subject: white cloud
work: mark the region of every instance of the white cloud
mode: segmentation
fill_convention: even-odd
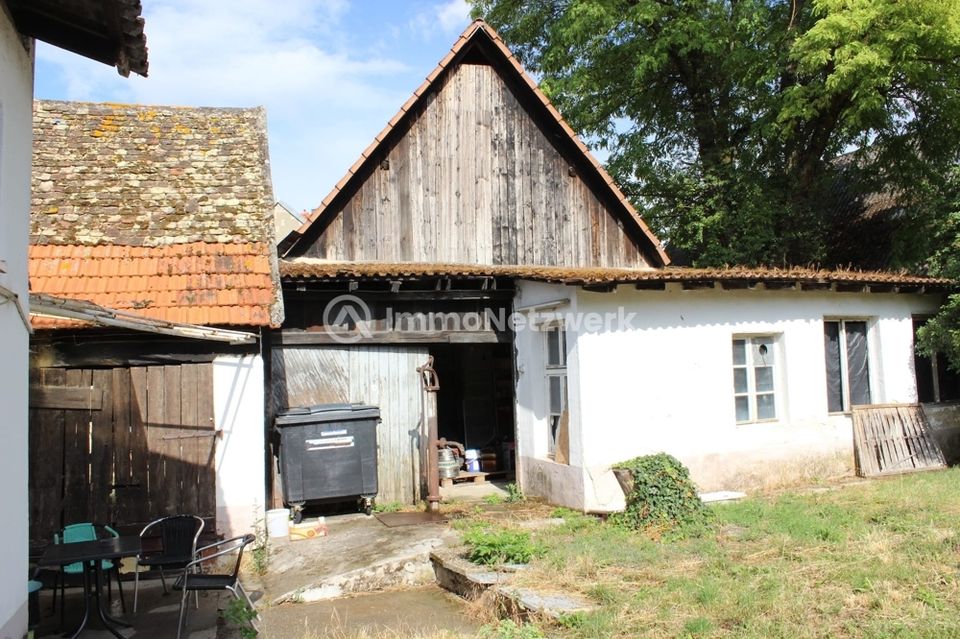
[[[422,39],[429,40],[439,36],[446,38],[460,33],[470,23],[470,6],[466,0],[446,0],[448,1],[431,5],[420,11],[411,19],[409,25],[410,29],[420,34]]]
[[[440,25],[445,32],[455,30],[459,31],[465,28],[470,19],[470,7],[466,0],[452,0],[438,7],[437,17]]]
[[[387,80],[409,71],[407,65],[384,55],[371,55],[351,47],[338,26],[349,5],[343,0],[286,0],[277,3],[264,0],[154,0],[144,5],[149,53],[149,78],[121,78],[110,68],[49,46],[38,47],[38,59],[56,68],[66,90],[65,99],[117,101],[164,105],[267,106],[275,194],[299,208],[316,206],[414,88],[395,90]]]

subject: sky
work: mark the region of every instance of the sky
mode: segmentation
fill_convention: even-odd
[[[446,53],[470,21],[466,0],[142,0],[148,46],[149,77],[120,77],[113,68],[40,43],[37,51],[35,97],[47,99],[188,106],[241,107],[266,107],[274,196],[298,212],[315,208]]]

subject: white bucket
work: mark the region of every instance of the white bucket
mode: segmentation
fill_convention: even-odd
[[[469,472],[479,472],[480,468],[479,457],[479,450],[475,449],[468,449],[465,451],[466,469]]]
[[[290,513],[289,509],[284,508],[280,509],[274,509],[266,511],[266,526],[268,536],[272,538],[281,537],[287,537],[289,533],[289,521]]]

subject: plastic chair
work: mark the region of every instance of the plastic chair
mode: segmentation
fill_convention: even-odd
[[[189,592],[224,590],[231,592],[237,599],[243,598],[252,611],[257,611],[240,582],[238,576],[243,553],[246,546],[255,541],[255,535],[247,534],[222,541],[197,549],[198,558],[185,566],[182,574],[174,584],[174,589],[182,591],[177,639],[180,639],[185,619],[187,597]],[[200,569],[202,564],[216,560],[235,552],[236,558],[232,573],[222,574],[204,574]],[[204,551],[213,551],[211,555],[203,556]],[[258,612],[255,618],[260,619]]]
[[[166,587],[164,569],[181,569],[196,558],[196,544],[204,526],[203,519],[195,515],[174,515],[161,518],[150,523],[144,527],[140,534],[141,542],[148,533],[159,534],[161,542],[161,550],[154,552],[142,552],[137,558],[135,578],[134,612],[137,612],[140,566],[159,568],[164,595],[168,592]]]
[[[109,526],[85,522],[65,526],[59,535],[54,534],[54,543],[72,543],[90,541],[94,541],[108,536],[119,537],[119,533]],[[60,614],[61,627],[64,621],[64,609],[66,576],[84,574],[84,565],[81,561],[63,566],[57,576],[59,582],[61,607]],[[119,563],[111,560],[101,560],[101,570],[108,573],[107,583],[108,587],[108,595],[112,600],[112,584],[109,577],[111,570],[115,575],[117,582],[123,612],[126,612],[125,603],[119,569]],[[54,586],[54,610],[56,607],[56,598],[57,582]]]

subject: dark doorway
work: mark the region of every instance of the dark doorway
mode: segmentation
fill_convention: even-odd
[[[440,437],[462,443],[467,449],[475,449],[489,453],[497,453],[497,469],[508,470],[514,467],[512,455],[515,429],[514,410],[515,403],[513,345],[509,343],[478,344],[453,344],[431,345],[430,350],[441,386],[438,396],[438,432]]]

